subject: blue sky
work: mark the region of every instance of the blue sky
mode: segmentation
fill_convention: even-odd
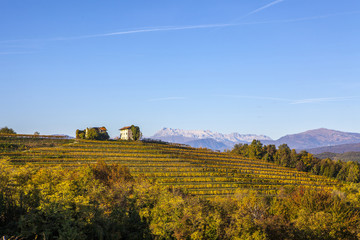
[[[360,132],[360,12],[360,0],[339,1],[311,0],[277,0],[237,1],[233,0],[133,1],[54,1],[42,0],[26,1],[0,0],[0,99],[2,106],[0,117],[0,127],[9,126],[19,133],[63,134],[74,135],[75,129],[83,129],[89,126],[106,126],[112,138],[119,135],[119,128],[133,124],[140,126],[145,136],[150,136],[163,127],[187,129],[205,129],[226,133],[231,132],[265,134],[275,139],[284,135],[321,127],[353,132]]]

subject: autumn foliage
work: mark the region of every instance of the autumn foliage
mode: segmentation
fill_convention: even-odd
[[[141,177],[133,178],[128,169],[121,165],[108,165],[102,162],[73,169],[56,167],[41,168],[30,165],[16,167],[3,160],[0,164],[0,234],[6,238],[37,239],[358,239],[360,232],[359,198],[360,194],[358,186],[353,184],[334,191],[326,191],[297,188],[283,189],[275,196],[261,195],[252,190],[237,190],[235,194],[227,197],[218,197],[207,199],[187,194],[186,190],[158,185],[157,183]]]

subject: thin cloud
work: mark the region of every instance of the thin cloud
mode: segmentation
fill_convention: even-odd
[[[214,95],[213,97],[233,98],[242,99],[264,100],[269,100],[274,101],[285,102],[289,104],[309,104],[313,103],[330,102],[345,101],[352,100],[358,98],[359,98],[359,96],[341,97],[335,97],[321,98],[317,98],[297,99],[298,100],[291,99],[274,97],[262,96],[254,96],[234,95]]]
[[[180,100],[183,100],[187,98],[181,97],[166,97],[164,98],[160,98],[148,99],[147,101],[151,102],[164,101]]]
[[[312,103],[329,102],[344,101],[351,100],[358,97],[335,97],[331,98],[312,98],[306,99],[296,100],[290,103],[291,104],[307,104]]]
[[[291,100],[283,98],[272,97],[260,96],[251,96],[235,95],[214,95],[214,97],[218,97],[233,98],[249,99],[264,100],[268,100],[283,101],[287,102],[291,101]]]

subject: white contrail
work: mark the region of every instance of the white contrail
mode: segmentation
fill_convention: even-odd
[[[236,21],[261,11],[272,6],[281,2],[286,1],[284,0],[276,0],[266,5],[254,10],[235,20],[231,21],[233,23],[222,24],[211,24],[201,25],[179,26],[169,26],[155,27],[143,29],[125,31],[102,34],[88,35],[87,35],[75,37],[62,37],[47,39],[39,39],[42,40],[67,40],[78,39],[91,38],[108,36],[129,34],[149,32],[168,31],[182,30],[191,29],[216,28],[222,27],[226,27],[251,24],[252,23],[234,23]],[[16,40],[0,41],[0,43],[10,42],[17,41],[24,41],[28,40],[32,41],[37,39],[25,39],[21,40]]]
[[[286,0],[276,0],[266,5],[252,11],[242,17],[243,18],[254,14],[264,10],[272,6],[282,2]]]
[[[264,10],[272,6],[281,2],[286,1],[284,0],[276,0],[272,2],[263,6],[252,11],[246,14],[241,16],[241,17],[236,18],[230,21],[229,24],[234,24],[240,20],[241,20],[249,16]]]
[[[74,37],[62,37],[43,39],[28,39],[6,40],[0,41],[0,43],[18,42],[25,41],[55,41],[72,40],[81,39],[102,37],[131,34],[152,32],[169,31],[183,30],[194,29],[219,28],[226,27],[230,27],[246,25],[251,25],[266,24],[279,23],[296,22],[313,20],[345,15],[355,14],[359,14],[360,11],[355,11],[351,12],[345,12],[333,14],[300,18],[290,19],[276,20],[253,22],[232,23],[222,24],[210,24],[200,25],[178,26],[163,26],[147,28],[131,30],[115,32],[101,34],[87,35],[80,36]]]
[[[139,29],[123,31],[107,33],[100,34],[86,35],[70,37],[61,37],[42,39],[26,39],[6,40],[0,41],[0,43],[18,42],[23,41],[58,41],[67,40],[82,39],[91,38],[102,37],[119,35],[123,35],[141,33],[151,32],[168,31],[182,30],[193,29],[202,29],[206,28],[225,27],[244,25],[241,23],[237,23],[239,24],[210,24],[200,25],[178,26],[164,26],[154,27]]]
[[[270,24],[273,23],[281,23],[296,22],[313,20],[326,18],[343,15],[356,14],[360,13],[360,11],[354,11],[352,12],[347,12],[332,14],[318,16],[314,16],[301,18],[288,19],[253,22],[232,23],[218,24],[191,25],[185,26],[163,26],[132,30],[115,32],[109,33],[89,35],[80,36],[76,37],[68,37],[48,39],[46,40],[67,40],[78,39],[91,38],[102,37],[131,34],[151,32],[170,31],[182,30],[195,29],[218,28],[228,27],[232,27],[246,25]],[[275,2],[279,2],[279,0]],[[274,3],[274,1],[272,5],[276,3]],[[285,0],[280,0],[283,1]]]
[[[297,18],[289,19],[277,20],[261,21],[253,22],[243,23],[244,26],[246,24],[251,25],[263,24],[282,23],[299,22],[306,21],[315,20],[328,18],[333,17],[346,15],[359,14],[360,12],[360,11],[353,11],[351,12],[344,12],[331,14],[314,16],[308,17]]]
[[[272,2],[263,6],[252,11],[240,17],[234,19],[230,22],[232,23],[236,22],[245,18],[249,16],[264,10],[272,6],[282,2],[286,0],[276,0]]]
[[[182,30],[193,29],[216,28],[217,27],[227,27],[243,25],[247,24],[249,23],[238,23],[236,24],[210,24],[200,25],[178,26],[164,26],[154,27],[139,29],[132,30],[122,31],[107,33],[100,34],[86,35],[71,37],[60,37],[44,39],[28,39],[8,40],[0,41],[0,43],[12,42],[25,41],[55,41],[72,40],[81,39],[92,38],[103,37],[119,35],[123,35],[141,33],[151,32],[170,31]]]

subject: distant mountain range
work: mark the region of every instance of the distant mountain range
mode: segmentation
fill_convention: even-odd
[[[193,140],[193,141],[186,142],[186,144],[196,148],[206,148],[216,150],[221,150],[230,149],[229,146],[222,142],[220,142],[210,138],[206,138],[206,139]]]
[[[195,147],[204,147],[212,149],[217,150],[231,149],[235,144],[240,143],[249,143],[254,139],[271,141],[272,139],[269,137],[264,135],[246,134],[233,133],[229,134],[225,134],[209,131],[211,130],[187,130],[167,128],[163,128],[152,136],[149,138],[170,142],[185,144]]]
[[[291,148],[301,150],[306,149],[306,150],[315,148],[333,146],[343,144],[347,144],[360,143],[360,133],[353,133],[337,131],[324,128],[319,128],[321,129],[310,130],[302,133],[287,135],[275,141],[263,141],[264,144],[274,144],[278,146],[285,143]]]
[[[62,134],[53,134],[50,136],[61,137],[62,137],[66,139],[74,139],[74,137],[68,135]]]
[[[316,150],[316,148],[322,148],[327,151],[332,148],[324,148],[322,147],[360,143],[360,133],[354,133],[344,132],[322,128],[308,131],[302,133],[287,135],[282,137],[277,140],[273,140],[269,137],[264,135],[246,134],[235,133],[225,134],[214,132],[207,130],[186,130],[167,128],[163,128],[150,138],[170,142],[174,142],[183,144],[187,144],[194,147],[204,147],[215,150],[232,149],[235,144],[242,143],[251,143],[252,139],[260,140],[264,145],[273,144],[277,146],[283,144],[287,144],[290,148],[300,150],[309,150],[310,152],[319,153],[323,150]],[[341,147],[336,149],[339,152],[343,152]],[[353,151],[360,148],[353,147],[351,151]]]

